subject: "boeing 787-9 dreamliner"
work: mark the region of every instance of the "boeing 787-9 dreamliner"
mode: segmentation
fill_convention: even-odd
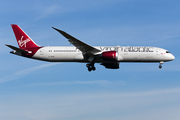
[[[159,68],[162,68],[162,64],[165,62],[174,60],[175,58],[169,51],[161,48],[155,47],[133,46],[98,46],[94,47],[87,44],[79,40],[74,37],[63,31],[53,27],[53,28],[61,34],[66,38],[67,38],[70,43],[74,45],[74,47],[68,46],[52,46],[43,47],[36,44],[18,25],[12,24],[12,28],[16,37],[19,48],[11,45],[5,45],[14,50],[9,53],[33,59],[52,62],[76,62],[87,63],[86,65],[88,69],[88,71],[93,71],[96,69],[94,65],[95,63],[99,63],[107,68],[112,69],[118,69],[119,67],[119,63],[122,62],[158,62],[159,64]]]

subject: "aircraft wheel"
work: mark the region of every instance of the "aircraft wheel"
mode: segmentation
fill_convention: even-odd
[[[96,69],[94,66],[94,64],[86,64],[86,68],[87,67],[89,72],[93,70],[94,72]]]
[[[162,65],[159,65],[160,70],[162,67]]]
[[[90,73],[92,69],[90,68],[88,68],[88,70]]]
[[[87,65],[85,66],[89,68],[90,66],[90,64],[85,64]]]

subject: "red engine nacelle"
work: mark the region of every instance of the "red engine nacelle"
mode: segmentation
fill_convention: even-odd
[[[102,58],[105,60],[117,61],[118,53],[115,51],[107,51],[102,53]]]

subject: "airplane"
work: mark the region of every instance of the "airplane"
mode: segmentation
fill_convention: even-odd
[[[100,63],[101,66],[102,64],[105,68],[112,69],[119,69],[120,63],[121,62],[157,62],[159,63],[159,67],[161,70],[163,62],[171,61],[175,59],[175,57],[167,50],[161,48],[155,47],[133,46],[98,46],[94,47],[87,44],[83,42],[63,31],[56,28],[52,27],[54,29],[64,36],[73,45],[75,45],[73,47],[69,46],[54,46],[50,47],[50,46],[43,47],[36,44],[19,26],[15,24],[11,24],[13,30],[18,44],[19,48],[11,45],[5,45],[14,50],[10,52],[10,53],[24,57],[39,60],[53,62],[74,62],[87,63],[86,66],[88,69],[88,71],[95,71],[96,69],[94,65],[96,63]]]

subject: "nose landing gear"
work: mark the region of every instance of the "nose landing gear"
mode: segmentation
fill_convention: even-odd
[[[87,67],[89,72],[93,70],[94,71],[97,69],[94,67],[94,63],[90,63],[92,64],[86,64],[86,68]]]
[[[164,61],[160,61],[159,69],[160,68],[161,70],[162,67],[162,63],[163,65]]]

